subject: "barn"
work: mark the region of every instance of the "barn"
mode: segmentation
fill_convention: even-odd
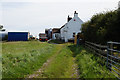
[[[28,31],[18,31],[14,32],[8,32],[8,41],[28,41],[29,33]]]

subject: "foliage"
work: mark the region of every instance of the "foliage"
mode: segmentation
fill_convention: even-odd
[[[3,29],[3,25],[0,25],[0,31],[5,31],[5,29]]]
[[[80,78],[86,78],[84,79],[91,78],[97,78],[101,79],[106,78],[115,78],[115,76],[111,74],[109,70],[107,69],[105,65],[101,65],[101,62],[104,62],[102,59],[92,53],[85,49],[83,48],[85,47],[80,46],[73,45],[69,46],[69,47],[73,53],[73,56],[76,57],[76,63],[77,63],[79,68]]]
[[[83,34],[84,34],[85,40],[96,43],[104,44],[108,41],[118,41],[116,42],[120,41],[119,33],[120,29],[120,11],[118,8],[118,10],[106,12],[100,13],[92,16],[94,17],[90,18],[92,19],[88,21],[83,24],[81,29]]]
[[[3,27],[3,25],[0,25],[0,31]]]

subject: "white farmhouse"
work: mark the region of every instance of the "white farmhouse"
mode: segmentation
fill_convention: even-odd
[[[61,39],[64,40],[66,41],[64,42],[68,42],[69,39],[74,39],[74,35],[82,31],[80,31],[81,26],[83,23],[83,22],[78,16],[78,12],[77,14],[75,10],[74,17],[72,18],[68,16],[68,22],[60,28]]]

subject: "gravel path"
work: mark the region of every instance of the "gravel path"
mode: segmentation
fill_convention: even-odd
[[[71,76],[74,77],[75,74],[76,77],[74,78],[79,78],[79,74],[80,75],[78,70],[78,66],[75,62],[75,58],[73,58],[74,65],[73,63],[72,68],[74,72]]]

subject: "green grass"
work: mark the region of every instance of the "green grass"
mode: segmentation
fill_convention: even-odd
[[[82,78],[101,78],[99,79],[106,78],[115,78],[115,76],[113,76],[105,66],[106,65],[102,65],[101,62],[104,64],[104,61],[100,58],[92,53],[87,49],[81,46],[77,46],[72,44],[67,43],[65,44],[49,44],[45,42],[33,41],[29,41],[25,42],[6,42],[2,44],[2,67],[3,72],[2,74],[3,78],[24,78],[32,74],[39,74],[35,72],[38,71],[48,59],[52,59],[52,61],[46,66],[44,71],[42,74],[42,76],[37,76],[40,78],[74,78],[78,77],[77,74],[74,74],[75,72],[73,65],[75,64],[78,64],[78,69],[80,74],[79,77]],[[75,58],[76,63],[74,61]]]
[[[62,48],[60,52],[59,50],[59,53],[56,54],[58,54],[54,59],[49,66],[48,65],[44,72],[44,76],[42,77],[53,78],[76,78],[76,77],[75,73],[72,77],[73,72],[74,73],[72,65],[74,65],[72,54],[72,53],[66,46]]]
[[[57,45],[56,46],[53,44],[43,43],[36,41],[29,41],[27,42],[7,42],[2,44],[2,71],[3,71],[2,74],[3,78],[22,78],[29,74],[31,74],[36,70],[38,70],[49,57],[55,53]]]
[[[106,67],[105,65],[101,65],[101,62],[103,62],[103,60],[97,56],[90,52],[86,49],[84,48],[85,47],[72,45],[70,46],[69,47],[73,53],[73,56],[76,57],[76,63],[78,64],[79,68],[80,78],[101,78],[99,79],[106,78],[115,78],[115,76],[111,73],[109,71]]]
[[[49,43],[51,43],[62,44],[66,42],[59,40],[55,39],[57,40],[50,40]]]

